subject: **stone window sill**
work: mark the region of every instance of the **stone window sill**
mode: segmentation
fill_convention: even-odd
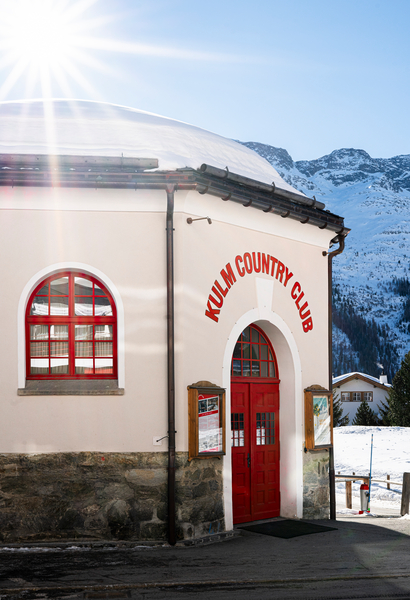
[[[124,395],[124,388],[118,388],[118,380],[52,380],[27,380],[24,388],[19,388],[17,392],[19,396],[55,396],[59,395],[82,396],[105,396]]]

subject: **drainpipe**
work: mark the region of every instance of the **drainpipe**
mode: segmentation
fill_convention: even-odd
[[[174,199],[175,185],[167,185],[166,189],[167,195],[166,232],[167,292],[167,346],[168,410],[168,525],[168,540],[170,545],[176,545],[176,521],[175,498],[175,398],[175,372],[174,349],[174,268],[173,245],[173,225]]]
[[[328,380],[329,378],[329,389],[331,392],[333,383],[332,370],[332,261],[333,257],[343,252],[345,244],[345,236],[338,234],[337,239],[339,246],[336,250],[328,253],[324,252],[323,254],[328,256],[328,345],[329,367]],[[335,484],[334,453],[332,445],[329,449],[329,479],[330,501],[330,520],[336,520],[336,507]]]

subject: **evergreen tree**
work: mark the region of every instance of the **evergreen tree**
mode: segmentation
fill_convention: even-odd
[[[390,424],[393,426],[397,426],[410,427],[410,351],[405,356],[400,368],[394,377],[391,389],[389,395],[389,414]]]
[[[385,426],[390,426],[391,424],[389,412],[390,410],[389,401],[388,397],[386,401],[386,402],[381,401],[379,404],[379,424]]]
[[[366,401],[362,401],[357,410],[354,418],[352,422],[352,425],[370,426],[379,425],[379,421],[376,415],[369,406],[369,405]]]
[[[342,416],[343,412],[343,406],[340,398],[338,393],[334,389],[333,394],[333,427],[345,426],[349,424],[349,416],[347,415]]]

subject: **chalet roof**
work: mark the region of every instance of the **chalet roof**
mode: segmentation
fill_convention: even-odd
[[[353,380],[361,380],[374,386],[382,389],[386,389],[391,388],[391,384],[388,383],[382,384],[378,378],[363,373],[357,372],[353,372],[351,373],[344,374],[337,377],[333,378],[333,387],[339,387],[341,385]]]

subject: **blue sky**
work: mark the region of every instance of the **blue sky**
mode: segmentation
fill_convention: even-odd
[[[295,160],[316,158],[342,147],[362,148],[375,158],[410,153],[409,87],[410,83],[410,0],[404,0],[208,0],[204,2],[191,0],[0,0],[0,100],[9,100],[44,96],[84,98],[126,105],[185,121],[231,138],[265,143],[286,148]],[[17,20],[20,31],[27,1],[32,6],[41,4],[70,15],[71,36],[65,49],[60,47],[64,35],[60,32],[53,43],[54,70],[45,86],[30,64],[38,40],[45,39],[47,32],[36,34],[44,22],[36,26],[35,17],[29,18],[26,39],[32,36],[23,63],[18,50],[9,44],[22,45],[19,37],[10,38],[10,20]],[[65,74],[63,87],[57,83],[59,70]],[[12,4],[19,11],[9,12]]]

